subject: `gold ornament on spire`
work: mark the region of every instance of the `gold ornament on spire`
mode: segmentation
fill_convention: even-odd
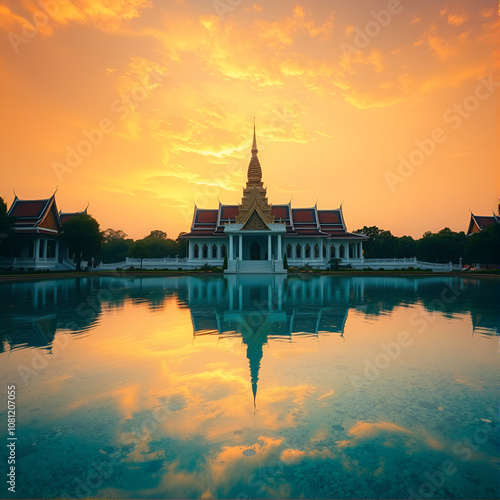
[[[248,168],[246,189],[244,187],[242,200],[236,219],[236,223],[246,224],[251,215],[256,211],[262,221],[266,224],[274,223],[275,218],[271,213],[271,207],[268,202],[266,194],[267,190],[263,187],[262,178],[262,172],[259,160],[257,155],[258,151],[257,147],[255,125],[254,123],[254,130],[252,147],[251,151],[252,155]]]

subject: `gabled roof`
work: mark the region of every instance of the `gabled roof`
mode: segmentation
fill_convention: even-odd
[[[309,208],[292,208],[290,203],[271,206],[271,213],[275,218],[276,223],[286,224],[286,236],[314,236],[326,238],[368,239],[366,236],[347,232],[341,208],[329,210],[318,210],[316,206]],[[238,205],[223,205],[219,203],[219,209],[201,209],[195,206],[191,231],[183,235],[183,238],[225,236],[224,228],[226,224],[235,222],[239,207]]]
[[[55,200],[55,192],[50,198],[39,200],[21,200],[16,196],[7,214],[15,217],[14,226],[14,230],[20,234],[40,233],[45,234],[50,234],[54,235],[59,233],[61,226]]]
[[[304,208],[292,209],[292,216],[294,231],[297,235],[314,236],[328,236],[322,232],[319,224],[317,210],[316,206],[310,208]]]
[[[21,200],[16,196],[7,214],[15,217],[14,226],[14,230],[19,234],[39,234],[56,235],[60,233],[62,225],[68,220],[78,214],[87,213],[87,209],[81,212],[67,213],[58,212],[54,193],[49,199],[29,200]]]
[[[494,213],[492,216],[480,216],[474,215],[471,211],[471,217],[468,228],[467,235],[472,234],[476,232],[479,232],[488,227],[494,223],[500,223],[500,216],[496,216]]]
[[[61,227],[66,222],[72,219],[74,216],[83,214],[87,214],[87,208],[85,208],[85,210],[78,212],[68,213],[64,213],[61,211],[59,211],[59,220],[60,218]]]

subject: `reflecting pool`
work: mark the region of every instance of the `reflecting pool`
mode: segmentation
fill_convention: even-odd
[[[499,385],[500,280],[448,277],[342,277],[294,275],[275,276],[100,277],[0,284],[0,369],[5,401],[7,385],[16,385],[16,494],[3,487],[2,498],[499,498]],[[7,406],[1,405],[2,464],[7,464]]]

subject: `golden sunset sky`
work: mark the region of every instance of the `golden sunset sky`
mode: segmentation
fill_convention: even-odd
[[[469,210],[484,216],[496,210],[500,188],[499,176],[500,28],[498,2],[491,0],[331,0],[261,1],[235,0],[14,0],[0,2],[1,181],[0,194],[10,207],[15,193],[22,199],[49,198],[57,186],[57,205],[64,211],[80,211],[90,202],[89,211],[104,228],[122,229],[132,238],[141,238],[154,229],[164,230],[173,238],[190,228],[194,202],[202,209],[239,203],[246,178],[255,115],[260,160],[270,202],[302,207],[336,208],[342,203],[349,231],[373,224],[399,235],[421,236],[425,230],[437,231],[447,226],[456,231],[467,230]]]

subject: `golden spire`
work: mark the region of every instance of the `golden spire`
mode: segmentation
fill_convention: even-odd
[[[262,172],[259,160],[256,153],[258,153],[256,139],[255,122],[254,124],[254,131],[252,147],[251,151],[252,155],[249,165],[247,175],[248,180],[246,186],[243,190],[243,195],[241,204],[238,209],[238,213],[236,216],[236,223],[243,224],[243,229],[254,229],[265,230],[267,224],[274,223],[275,218],[271,213],[271,207],[268,202],[266,195],[266,188],[263,187],[262,178]],[[256,216],[253,212],[257,212]]]
[[[247,174],[248,182],[249,184],[254,185],[260,183],[262,178],[262,172],[261,168],[260,163],[257,156],[258,151],[256,141],[255,118],[254,120],[254,129],[252,149],[251,151],[252,155],[249,165]]]

